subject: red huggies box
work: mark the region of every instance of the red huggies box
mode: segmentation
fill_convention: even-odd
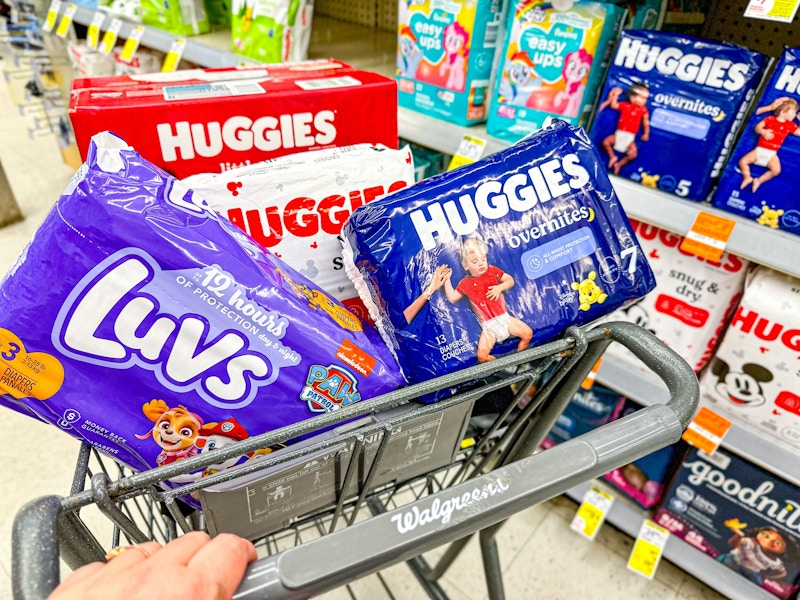
[[[81,155],[85,159],[91,136],[106,129],[123,138],[144,157],[179,178],[199,173],[215,173],[297,152],[363,143],[380,144],[396,149],[398,142],[396,81],[379,74],[360,70],[335,60],[319,60],[296,63],[180,71],[176,72],[75,79],[72,86],[69,112]]]

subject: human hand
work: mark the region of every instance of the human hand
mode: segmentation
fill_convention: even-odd
[[[761,132],[761,136],[765,138],[763,139],[770,140],[774,138],[774,133],[772,130],[764,128]]]
[[[137,599],[148,600],[162,596],[167,589],[170,596],[195,600],[218,600],[231,598],[238,587],[248,564],[258,558],[252,542],[231,534],[221,534],[212,539],[205,532],[190,532],[163,546],[155,542],[147,542],[110,552],[107,563],[96,562],[84,566],[71,573],[52,593],[49,600],[133,600]]]
[[[452,273],[452,269],[447,265],[440,265],[435,269],[432,280],[431,286],[434,291],[440,289],[444,284],[446,280],[450,278]]]
[[[622,88],[617,87],[613,87],[609,92],[608,98],[614,100],[618,99],[622,93]]]
[[[486,297],[492,301],[496,300],[501,296],[504,291],[502,284],[499,284],[494,286],[490,286],[487,291]]]

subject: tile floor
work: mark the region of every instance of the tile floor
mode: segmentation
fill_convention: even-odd
[[[626,563],[632,547],[632,540],[609,525],[604,526],[595,542],[586,541],[568,528],[577,504],[561,497],[516,514],[501,531],[499,543],[507,595],[510,599],[546,598],[550,600],[565,600],[584,597],[671,600],[716,599],[721,597],[703,584],[664,560],[652,582],[626,570]],[[3,492],[0,496],[0,584],[0,600],[11,598],[11,529],[14,516],[26,501],[47,494],[68,494],[79,445],[56,428],[4,409],[0,422],[0,472]],[[9,94],[8,86],[0,81],[0,159],[25,217],[24,221],[0,229],[0,277],[9,269],[47,211],[63,190],[73,171],[63,163],[54,137],[28,139],[25,123]],[[484,598],[486,594],[477,541],[473,540],[446,576],[443,585],[453,600]],[[404,564],[384,571],[383,576],[395,598],[414,600],[425,596]],[[357,597],[371,600],[390,597],[374,576],[352,583],[351,590]],[[325,595],[331,600],[351,598],[344,588]]]

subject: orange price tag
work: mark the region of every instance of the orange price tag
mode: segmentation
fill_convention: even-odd
[[[719,262],[727,244],[736,222],[710,213],[699,211],[692,226],[681,244],[680,249],[714,262]]]
[[[596,376],[600,368],[601,364],[603,360],[603,357],[600,357],[582,382],[580,387],[585,390],[590,390],[593,386],[595,382]]]
[[[687,428],[682,437],[685,441],[709,454],[713,454],[720,444],[724,436],[731,426],[731,421],[705,407],[701,407],[697,414]]]

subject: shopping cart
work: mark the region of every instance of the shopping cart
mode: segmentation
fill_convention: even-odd
[[[236,598],[308,598],[405,561],[432,598],[447,598],[438,581],[476,531],[479,535],[489,598],[503,598],[503,585],[495,536],[505,520],[519,511],[561,494],[574,487],[677,441],[695,413],[698,397],[697,378],[687,363],[648,332],[632,324],[615,322],[584,329],[571,327],[556,341],[423,383],[407,387],[330,413],[172,464],[131,474],[83,445],[69,497],[46,496],[27,503],[15,517],[12,541],[12,577],[14,598],[44,598],[60,583],[60,558],[72,569],[103,558],[123,537],[133,544],[151,540],[165,542],[193,529],[226,530],[226,523],[210,510],[215,498],[236,500],[236,492],[246,495],[251,517],[232,524],[256,542],[260,558],[249,566]],[[542,452],[540,443],[611,342],[623,344],[663,381],[671,395],[667,404],[656,404]],[[325,464],[324,457],[332,461],[335,495],[301,514],[285,514],[263,529],[255,494],[268,488],[271,498],[290,490],[290,475],[310,466]],[[417,460],[398,461],[397,440],[408,449],[434,431],[443,439],[444,414],[465,409],[467,416],[451,450],[437,465]],[[170,489],[158,485],[222,461],[324,430],[328,431],[243,464]],[[429,565],[421,554],[449,543],[437,564]],[[444,389],[450,394],[434,404],[416,403],[417,398]],[[203,510],[193,510],[180,499],[189,495],[202,499]],[[105,527],[108,539],[102,545],[97,534]],[[102,516],[93,524],[89,509]],[[336,434],[329,433],[334,425],[343,425]],[[304,506],[297,496],[291,506]],[[439,429],[423,425],[434,421]]]

